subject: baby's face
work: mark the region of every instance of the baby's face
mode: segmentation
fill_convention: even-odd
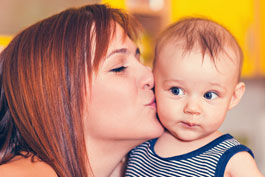
[[[238,83],[239,61],[237,61],[235,55],[232,50],[228,51],[227,55],[224,54],[219,56],[221,61],[217,61],[216,66],[208,55],[206,54],[203,59],[199,49],[195,49],[189,53],[183,55],[183,51],[180,46],[172,45],[169,44],[164,47],[156,57],[156,62],[154,70],[155,82],[155,90],[157,105],[157,109],[159,117],[163,125],[175,136],[179,139],[186,141],[191,141],[206,137],[217,131],[224,121],[227,112],[233,105],[233,97],[235,89]]]

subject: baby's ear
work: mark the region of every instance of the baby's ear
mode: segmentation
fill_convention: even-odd
[[[240,101],[243,95],[244,95],[245,89],[245,84],[243,82],[239,82],[236,86],[235,88],[230,102],[229,109],[231,109],[237,105]]]

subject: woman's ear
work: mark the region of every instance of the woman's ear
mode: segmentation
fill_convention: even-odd
[[[231,109],[237,105],[240,101],[245,92],[245,83],[241,82],[239,82],[236,86],[233,93],[232,97],[230,101],[229,109]]]

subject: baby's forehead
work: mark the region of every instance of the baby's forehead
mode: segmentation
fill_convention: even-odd
[[[199,48],[194,48],[188,51],[185,50],[180,46],[177,47],[173,45],[165,45],[161,49],[159,53],[157,53],[156,60],[157,60],[154,64],[154,71],[155,77],[166,79],[171,78],[175,78],[182,79],[191,77],[193,81],[195,77],[199,79],[195,81],[200,81],[200,79],[206,80],[206,78],[213,79],[213,77],[218,78],[233,80],[233,82],[238,82],[240,75],[239,59],[236,56],[233,50],[230,48],[227,49],[226,52],[221,52],[216,56],[213,59],[210,54],[206,52],[204,56]]]
[[[154,70],[155,72],[163,68],[170,68],[172,69],[183,62],[192,64],[197,63],[195,66],[201,67],[204,66],[214,67],[221,74],[227,72],[231,73],[231,76],[235,77],[235,73],[239,79],[241,71],[240,62],[240,58],[236,51],[233,47],[228,45],[224,47],[224,49],[213,56],[207,50],[203,53],[201,49],[198,45],[194,45],[191,49],[187,50],[181,42],[176,43],[170,42],[165,45],[161,46],[159,50],[157,50],[154,63]],[[213,63],[209,65],[205,63]]]
[[[178,55],[185,56],[190,54],[191,53],[200,53],[202,57],[202,61],[205,57],[209,57],[212,61],[213,63],[218,64],[216,63],[221,62],[224,60],[228,60],[231,62],[240,66],[241,62],[241,58],[240,53],[235,46],[231,45],[228,43],[226,44],[221,48],[213,50],[207,48],[203,48],[200,44],[196,43],[193,46],[189,47],[184,40],[174,41],[171,40],[166,43],[162,45],[157,46],[155,56],[155,60],[159,60],[159,59],[163,58],[163,60],[166,60],[166,58],[160,56],[163,55],[172,55],[172,56],[177,53]]]

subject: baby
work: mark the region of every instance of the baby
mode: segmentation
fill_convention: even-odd
[[[258,169],[254,159],[253,154],[249,148],[241,144],[229,134],[224,134],[218,130],[225,119],[227,111],[231,109],[238,104],[245,91],[245,84],[239,81],[241,71],[243,56],[242,51],[233,35],[226,29],[222,26],[210,20],[199,18],[186,18],[172,25],[163,32],[158,41],[156,48],[156,54],[154,63],[155,91],[157,103],[157,112],[160,120],[166,129],[163,135],[159,138],[148,141],[137,147],[130,152],[127,166],[125,176],[194,176],[257,177],[263,176]]]

